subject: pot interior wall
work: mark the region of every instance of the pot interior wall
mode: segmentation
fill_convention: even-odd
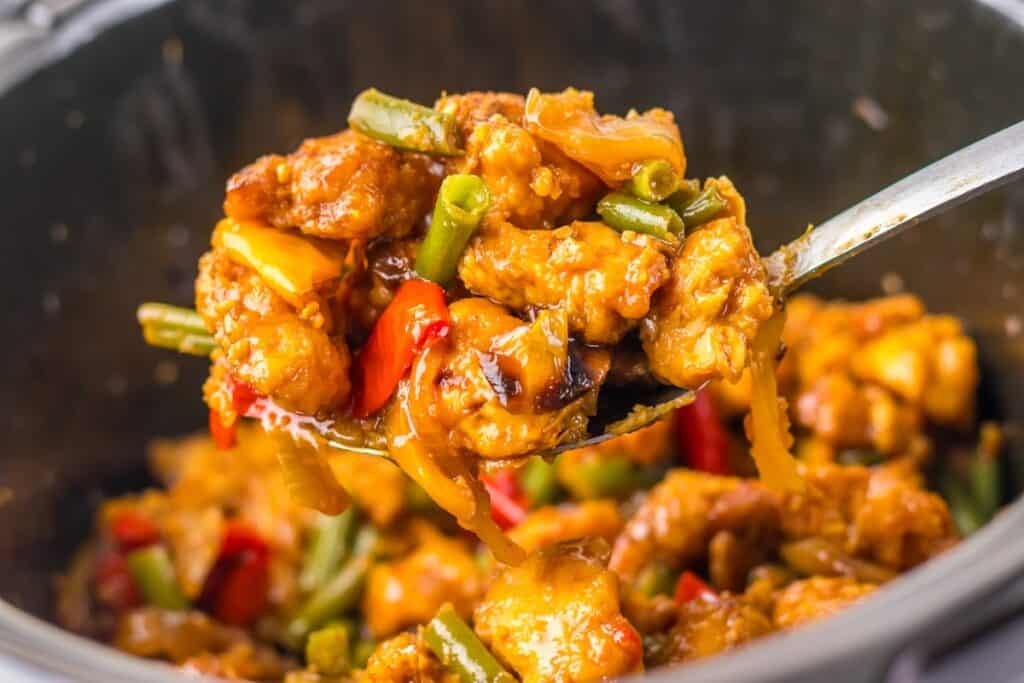
[[[674,111],[682,127],[692,175],[729,174],[746,195],[759,248],[765,251],[918,166],[1022,117],[1024,105],[1024,33],[979,3],[918,0],[898,3],[821,0],[687,4],[666,1],[607,3],[541,2],[343,3],[306,0],[278,3],[185,1],[154,11],[108,32],[53,67],[45,69],[0,99],[0,170],[5,244],[0,251],[1,326],[6,351],[0,359],[0,426],[8,443],[0,467],[0,596],[43,617],[52,614],[51,576],[64,565],[101,497],[146,483],[143,453],[148,438],[201,428],[203,362],[145,348],[137,332],[133,308],[144,298],[189,303],[196,259],[205,248],[229,172],[264,152],[288,150],[304,137],[342,128],[353,93],[370,85],[428,103],[442,90],[556,88],[569,84],[594,90],[604,111],[661,105]],[[1024,421],[1024,333],[1024,188],[1019,184],[961,208],[836,271],[813,286],[822,293],[858,298],[904,287],[921,295],[932,309],[962,316],[978,340],[985,372],[984,412],[1019,425]]]

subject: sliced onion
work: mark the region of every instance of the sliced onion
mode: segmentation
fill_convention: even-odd
[[[591,170],[606,183],[612,186],[631,178],[635,165],[654,159],[663,159],[671,163],[681,178],[685,174],[686,162],[681,136],[671,113],[658,108],[641,114],[631,113],[626,118],[609,115],[601,116],[595,111],[592,93],[569,88],[561,93],[543,94],[533,88],[527,96],[524,122],[529,133],[552,143],[569,157]]]

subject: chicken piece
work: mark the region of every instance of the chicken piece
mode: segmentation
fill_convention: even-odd
[[[589,363],[569,345],[567,319],[563,311],[542,312],[530,325],[506,313],[500,306],[482,299],[463,299],[450,306],[452,329],[448,343],[434,346],[415,360],[408,382],[399,388],[398,397],[421,440],[445,453],[463,450],[487,459],[505,459],[523,456],[582,436],[607,364]]]
[[[416,521],[411,534],[417,538],[417,545],[410,555],[394,561],[378,563],[370,570],[361,608],[369,630],[377,638],[387,637],[405,627],[428,622],[444,603],[450,603],[461,616],[468,617],[482,590],[482,583],[479,570],[472,554],[464,542],[444,536],[426,522]]]
[[[878,587],[870,583],[860,583],[849,577],[814,577],[791,583],[780,591],[776,598],[772,618],[776,628],[783,629],[798,626],[837,613],[873,592]]]
[[[693,660],[731,650],[759,637],[769,634],[773,629],[772,623],[766,615],[740,598],[725,595],[712,599],[694,599],[680,606],[677,623],[670,632],[662,655],[667,663],[679,663]]]
[[[653,373],[662,380],[676,386],[694,388],[711,379],[738,380],[749,359],[750,346],[761,324],[772,315],[774,304],[766,283],[766,272],[755,249],[747,226],[734,214],[708,222],[687,236],[681,251],[672,264],[670,280],[654,297],[650,313],[640,326],[640,336]],[[708,184],[724,184],[729,181],[722,179]]]
[[[490,218],[504,220],[525,228],[550,228],[591,213],[596,202],[605,187],[590,171],[567,157],[554,145],[533,137],[521,126],[498,114],[475,123],[466,139],[465,154],[448,162],[448,171],[452,173],[469,173],[479,175],[487,185],[492,197]],[[497,107],[515,115],[514,107],[502,106]],[[475,118],[486,108],[467,115]]]
[[[127,653],[142,657],[165,659],[179,665],[186,665],[197,673],[205,673],[232,679],[255,680],[280,680],[288,670],[298,667],[295,662],[277,654],[273,648],[254,643],[250,635],[241,629],[220,624],[201,612],[168,610],[147,607],[132,610],[122,615],[118,622],[113,641],[114,647]]]
[[[553,230],[521,230],[505,222],[491,222],[471,241],[460,262],[459,276],[469,290],[520,311],[542,308],[561,308],[568,312],[570,330],[581,335],[584,342],[592,344],[615,344],[648,313],[652,294],[668,280],[668,270],[662,248],[653,237],[631,233],[621,234],[599,222],[578,222]]]
[[[710,510],[708,516],[710,539],[708,545],[708,575],[716,589],[737,592],[744,588],[750,570],[763,562],[773,553],[781,538],[781,523],[780,500],[775,494],[761,487],[744,484],[718,498]]]
[[[507,567],[496,577],[475,612],[476,632],[498,657],[517,672],[524,683],[538,683],[550,681],[578,682],[604,680],[643,670],[641,637],[620,612],[618,581],[616,575],[604,567],[609,546],[598,538],[548,547],[532,555],[519,567]]]
[[[610,543],[621,530],[623,522],[616,506],[612,501],[599,500],[543,507],[531,512],[526,518],[509,532],[508,536],[528,553],[556,543],[588,537],[599,537]]]
[[[486,491],[476,477],[477,470],[505,464],[499,461],[522,457],[583,436],[609,362],[606,352],[569,347],[567,315],[559,311],[544,311],[529,325],[508,314],[499,306],[482,299],[463,299],[450,305],[451,332],[446,340],[422,352],[414,361],[408,379],[401,381],[386,417],[385,428],[391,457],[444,509],[484,540],[498,559],[509,564],[523,559],[523,551],[508,540],[491,518]]]
[[[641,505],[627,522],[625,527],[615,542],[609,566],[623,579],[632,584],[642,568],[659,560],[672,568],[679,568],[704,556],[709,535],[708,514],[718,497],[740,485],[739,479],[715,476],[679,468],[667,474],[664,480],[650,491]]]
[[[782,527],[784,538],[791,539],[821,537],[858,557],[872,561],[892,570],[902,571],[921,563],[955,544],[957,533],[946,503],[938,496],[923,489],[921,479],[915,468],[897,461],[893,464],[870,469],[850,466],[824,465],[803,469],[808,488],[806,493],[786,495],[782,509]]]
[[[224,209],[227,216],[240,220],[258,220],[280,229],[297,229],[309,235],[333,239],[368,240],[377,237],[400,237],[409,233],[430,210],[441,179],[441,166],[425,156],[397,150],[354,131],[349,130],[331,136],[308,139],[294,152],[287,156],[275,155],[264,156],[237,173],[228,181]]]
[[[850,543],[853,550],[897,571],[903,571],[914,567],[955,545],[958,539],[958,534],[946,502],[939,496],[922,488],[920,475],[915,468],[902,468],[897,464],[873,469],[863,504],[859,507],[853,520]]]
[[[350,391],[349,373],[350,353],[344,342],[331,336],[332,326],[325,300],[317,295],[299,312],[272,290],[254,271],[231,260],[222,249],[213,249],[200,259],[198,276],[195,284],[197,309],[224,353],[214,365],[204,393],[208,404],[221,415],[221,419],[229,423],[235,416],[229,390],[225,388],[226,373],[216,370],[222,362],[234,378],[251,386],[259,393],[270,397],[283,408],[305,414],[312,414],[338,406],[346,400]]]
[[[434,108],[454,117],[464,139],[468,139],[476,125],[488,121],[497,114],[517,126],[522,124],[526,100],[519,94],[500,92],[487,92],[473,91],[465,93],[452,95],[444,95],[435,102]]]
[[[857,383],[845,372],[833,371],[820,377],[809,387],[799,393],[794,403],[795,422],[838,449],[868,446],[885,456],[904,452],[912,439],[921,432],[921,413],[915,406],[906,404],[881,387]]]
[[[631,584],[642,568],[654,562],[659,562],[671,568],[682,568],[707,556],[709,540],[720,532],[731,532],[734,541],[745,548],[741,554],[732,558],[734,564],[756,563],[764,552],[769,552],[778,543],[780,523],[780,501],[775,495],[753,483],[738,479],[679,469],[669,473],[661,483],[654,487],[630,519],[615,542],[610,567]]]
[[[787,539],[799,539],[811,537],[821,537],[836,543],[841,547],[846,547],[850,524],[863,502],[871,474],[867,468],[829,464],[816,466],[803,466],[800,471],[807,485],[805,492],[787,494],[783,499],[781,510],[783,536]]]
[[[364,672],[365,680],[371,683],[459,683],[459,677],[455,674],[447,671],[435,657],[418,634],[402,633],[377,645],[368,661]]]
[[[880,384],[907,401],[921,406],[929,420],[957,427],[967,426],[974,421],[974,396],[978,381],[977,353],[974,342],[964,335],[960,322],[950,316],[928,316],[915,323],[893,328],[858,350],[851,361],[852,371],[859,379]]]

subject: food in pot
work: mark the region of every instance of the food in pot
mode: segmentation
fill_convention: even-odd
[[[350,681],[601,681],[726,652],[767,634],[812,622],[864,599],[897,575],[944,551],[995,514],[1001,500],[998,427],[977,424],[975,345],[954,317],[930,314],[911,294],[852,304],[799,296],[783,308],[769,289],[741,196],[729,178],[688,179],[682,140],[671,114],[659,109],[620,117],[597,114],[591,94],[570,89],[560,93],[444,95],[432,109],[370,90],[356,98],[346,131],[258,160],[229,179],[224,211],[198,269],[195,311],[148,303],[138,311],[147,342],[212,359],[203,395],[210,409],[210,434],[153,443],[150,459],[159,488],[105,502],[89,539],[61,584],[60,617],[65,625],[135,654],[226,678],[319,683]],[[694,401],[644,430],[553,458],[533,455],[584,438],[601,394],[657,382],[697,390]]]
[[[63,580],[60,604],[63,623],[131,653],[172,662],[188,670],[237,679],[323,683],[339,681],[590,681],[671,666],[730,651],[769,633],[801,627],[869,597],[889,581],[944,551],[995,513],[1000,500],[998,427],[974,424],[974,391],[978,372],[973,343],[954,318],[926,313],[919,300],[907,295],[858,303],[828,302],[804,295],[794,298],[783,335],[788,350],[775,375],[787,408],[804,489],[779,492],[758,479],[744,428],[752,398],[747,372],[735,382],[718,381],[669,418],[628,436],[560,455],[552,462],[532,457],[524,467],[494,469],[481,476],[491,499],[490,518],[527,557],[518,564],[502,564],[394,464],[375,456],[328,455],[329,470],[352,485],[352,506],[337,516],[317,513],[291,494],[288,472],[278,465],[283,437],[240,423],[235,447],[221,450],[207,434],[153,442],[149,458],[160,488],[106,501],[96,518],[96,530]],[[936,411],[927,398],[941,387],[956,387],[944,399],[956,412]]]

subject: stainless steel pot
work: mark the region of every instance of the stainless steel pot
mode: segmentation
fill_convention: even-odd
[[[140,343],[132,311],[141,298],[190,302],[195,260],[206,244],[227,173],[260,153],[291,148],[301,137],[340,129],[353,93],[369,85],[427,102],[441,90],[559,88],[571,84],[596,90],[604,110],[663,105],[677,112],[694,173],[729,173],[747,195],[758,245],[769,248],[920,165],[1024,117],[1024,4],[1016,0],[958,1],[802,0],[684,3],[671,0],[501,3],[496,0],[349,2],[342,0],[247,1],[0,0],[0,195],[4,228],[0,256],[3,355],[0,359],[0,425],[7,444],[0,462],[0,667],[4,680],[182,681],[171,669],[121,655],[53,628],[51,577],[64,566],[102,496],[145,484],[142,450],[148,437],[184,432],[203,424],[199,394],[204,364],[150,350]],[[877,681],[999,680],[1024,670],[1024,622],[1018,619],[1024,600],[1024,507],[1015,502],[992,524],[953,551],[887,587],[879,596],[830,620],[694,666],[656,675],[655,681]],[[828,276],[814,287],[829,295],[860,297],[906,288],[923,296],[930,308],[963,316],[980,345],[984,373],[983,410],[1017,430],[1012,455],[1015,493],[1024,478],[1024,187],[1019,183],[940,218]]]

